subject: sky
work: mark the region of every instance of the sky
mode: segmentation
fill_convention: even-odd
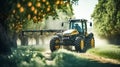
[[[74,5],[73,8],[76,20],[77,19],[84,19],[82,18],[86,19],[91,22],[92,21],[91,16],[92,12],[93,13],[95,6],[98,2],[98,0],[79,0],[78,5]]]

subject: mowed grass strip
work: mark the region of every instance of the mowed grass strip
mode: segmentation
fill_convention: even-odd
[[[107,58],[115,59],[119,61],[120,61],[120,46],[108,45],[106,46],[99,47],[91,49],[90,49],[86,52],[94,54]]]

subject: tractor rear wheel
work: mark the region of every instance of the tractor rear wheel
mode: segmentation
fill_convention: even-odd
[[[85,52],[87,48],[86,48],[84,39],[79,37],[78,37],[75,42],[75,50],[78,52]]]
[[[95,48],[95,42],[94,38],[93,33],[90,33],[87,38],[86,40],[87,46],[88,49],[93,48]]]
[[[52,52],[59,49],[60,47],[60,39],[57,37],[55,37],[51,39],[50,42],[50,49]]]
[[[95,48],[95,42],[94,37],[92,37],[89,42],[90,42],[90,46],[91,48]]]

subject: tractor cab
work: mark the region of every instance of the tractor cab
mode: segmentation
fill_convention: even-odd
[[[75,20],[70,20],[69,27],[69,29],[73,29],[77,30],[80,34],[85,34],[87,31],[87,23],[86,25],[87,20],[83,19],[79,20],[81,19],[73,19]]]
[[[86,25],[87,21],[88,20],[80,19],[73,19],[75,20],[70,20],[69,23],[69,29],[63,32],[63,36],[67,36],[76,35],[86,35],[87,31],[87,23]]]

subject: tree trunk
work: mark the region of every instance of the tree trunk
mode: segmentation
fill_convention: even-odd
[[[37,37],[35,38],[36,42],[36,45],[39,45],[39,37]]]
[[[17,43],[18,33],[14,32],[12,36],[12,39],[13,45],[11,46],[16,47],[17,47]]]
[[[39,45],[39,35],[38,35],[34,36],[34,37],[36,41],[36,45]]]
[[[17,45],[13,43],[9,36],[7,32],[8,32],[7,29],[7,25],[9,25],[5,22],[8,16],[9,16],[9,12],[10,12],[12,6],[11,5],[16,1],[14,0],[15,1],[11,0],[14,2],[10,3],[12,1],[10,0],[0,0],[0,4],[1,2],[0,7],[0,67],[16,67],[17,65],[17,64],[13,62],[15,61],[10,61],[7,55],[11,54],[12,52],[11,53],[11,48],[13,45]]]
[[[21,40],[21,45],[25,46],[28,45],[28,37],[27,36],[23,36],[19,39]]]
[[[13,44],[6,32],[6,31],[0,22],[0,54],[7,54],[11,53],[11,45]]]

